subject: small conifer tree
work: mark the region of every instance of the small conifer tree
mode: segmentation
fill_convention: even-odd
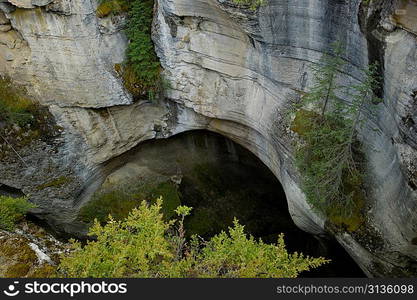
[[[378,88],[377,67],[374,63],[362,71],[364,75],[362,81],[356,85],[342,86],[338,83],[338,74],[345,63],[342,58],[343,53],[341,45],[338,43],[333,46],[333,53],[324,55],[320,65],[314,68],[314,86],[297,107],[298,111],[292,128],[302,138],[296,145],[296,164],[301,174],[302,180],[302,187],[308,201],[312,206],[325,214],[334,223],[346,227],[350,230],[356,230],[363,221],[361,214],[365,199],[363,170],[364,156],[358,136],[359,131],[364,123],[364,115],[365,109],[380,101],[373,93]],[[338,97],[336,91],[351,99],[351,103]]]

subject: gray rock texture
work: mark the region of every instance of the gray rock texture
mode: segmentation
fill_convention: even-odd
[[[101,33],[98,19],[95,15],[96,1],[75,0],[68,2],[66,13],[55,13],[65,8],[62,0],[49,4],[52,1],[10,1],[18,6],[14,12],[5,11],[15,31],[19,32],[20,38],[25,41],[31,52],[14,55],[26,58],[20,63],[16,62],[10,63],[0,61],[1,68],[5,68],[7,73],[19,79],[20,83],[30,84],[33,88],[33,92],[43,104],[51,105],[88,107],[95,108],[131,104],[131,97],[123,88],[114,71],[114,64],[123,62],[124,56],[124,51],[126,44],[126,37],[119,31],[108,34]],[[32,3],[39,5],[52,5],[49,11],[49,6],[30,9],[21,9],[20,7],[32,8]],[[3,38],[4,34],[0,32],[0,42]],[[9,43],[8,48],[14,48]]]
[[[99,20],[95,14],[96,2],[88,0],[16,1],[0,4],[0,24],[11,24],[12,30],[0,33],[0,73],[12,77],[15,82],[27,86],[31,94],[50,109],[62,131],[56,142],[46,146],[40,142],[34,144],[22,154],[31,166],[26,169],[19,160],[0,164],[0,182],[21,189],[32,197],[40,206],[38,213],[60,230],[72,232],[77,230],[71,223],[75,216],[80,202],[111,174],[107,163],[113,158],[152,138],[162,138],[193,129],[205,129],[217,132],[235,141],[251,151],[270,168],[283,185],[292,217],[299,227],[313,234],[334,234],[368,276],[409,276],[417,274],[417,135],[416,131],[417,89],[417,45],[412,18],[394,18],[393,11],[396,1],[385,1],[365,6],[358,0],[268,0],[266,5],[254,11],[225,0],[156,0],[153,37],[164,71],[164,76],[170,84],[165,100],[153,103],[142,101],[134,103],[112,68],[123,60],[127,40],[112,17]],[[291,107],[312,84],[311,68],[336,39],[344,43],[347,65],[341,72],[341,84],[357,83],[362,77],[361,69],[371,62],[379,61],[383,85],[381,92],[384,102],[368,109],[377,112],[366,116],[366,125],[360,135],[367,146],[369,200],[366,223],[359,232],[352,233],[336,231],[327,227],[324,218],[310,209],[300,188],[300,180],[293,163],[293,147],[294,135],[289,128],[292,114]],[[59,176],[71,177],[71,183],[61,188],[47,188],[39,192],[36,187]],[[36,7],[28,9],[18,8],[29,4]],[[57,168],[48,169],[50,159]]]
[[[167,76],[173,87],[168,93],[169,99],[211,119],[207,129],[222,133],[248,148],[267,164],[282,183],[286,192],[290,210],[296,224],[305,230],[316,233],[325,228],[323,220],[312,212],[299,188],[299,180],[292,164],[291,134],[286,124],[290,106],[311,84],[310,66],[317,62],[333,41],[338,40],[344,43],[348,66],[342,71],[341,84],[354,83],[361,79],[361,68],[376,60],[382,65],[381,74],[384,78],[382,95],[385,103],[368,109],[376,111],[377,117],[369,115],[361,137],[368,147],[369,165],[368,195],[371,200],[366,223],[361,233],[333,233],[369,276],[415,274],[417,247],[412,242],[416,235],[417,221],[415,178],[416,147],[415,142],[415,94],[416,36],[408,30],[385,31],[382,26],[383,19],[392,13],[392,3],[383,3],[380,7],[360,5],[360,1],[296,1],[272,0],[256,11],[240,8],[229,1],[160,0],[154,38]]]

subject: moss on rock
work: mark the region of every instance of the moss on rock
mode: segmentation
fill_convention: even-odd
[[[38,267],[31,272],[30,272],[27,274],[29,278],[48,278],[55,277],[57,272],[57,267],[49,264],[42,264],[42,265]]]
[[[97,17],[102,18],[106,17],[112,14],[117,14],[122,13],[128,11],[129,7],[128,1],[124,0],[100,0],[96,12]]]
[[[69,177],[65,176],[61,176],[57,178],[40,185],[37,186],[37,190],[42,190],[48,188],[58,187],[68,183],[72,181],[73,180]]]
[[[57,126],[47,108],[40,105],[28,95],[25,88],[14,85],[9,78],[0,77],[0,161],[4,160],[10,156],[15,156],[19,150],[29,145],[36,140],[49,141],[56,136],[61,128]]]
[[[346,167],[341,176],[340,199],[334,199],[331,201],[323,201],[323,198],[318,199],[317,195],[311,192],[311,186],[306,187],[306,181],[311,177],[316,176],[317,168],[313,170],[311,166],[328,160],[328,153],[323,151],[319,152],[317,149],[320,143],[327,143],[331,146],[340,143],[336,135],[328,135],[329,140],[321,140],[319,144],[319,138],[311,138],[312,134],[317,131],[324,125],[329,126],[329,130],[336,131],[342,129],[344,125],[338,120],[326,119],[314,111],[299,109],[296,113],[294,119],[291,124],[291,130],[298,134],[303,141],[297,145],[298,148],[296,158],[299,170],[304,171],[303,184],[307,199],[314,209],[318,210],[326,216],[328,221],[340,229],[353,232],[359,229],[365,220],[364,211],[366,200],[364,189],[364,182],[363,167],[365,159],[363,154],[360,150],[360,146],[359,142],[355,142],[354,146],[355,150],[353,156],[356,166],[354,170]],[[309,170],[308,177],[306,171]]]
[[[28,264],[19,262],[8,267],[4,275],[5,275],[6,278],[21,278],[25,276],[26,276],[30,269],[30,267]]]

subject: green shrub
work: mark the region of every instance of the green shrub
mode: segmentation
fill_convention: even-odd
[[[363,222],[363,217],[361,211],[364,205],[363,179],[359,153],[355,152],[352,161],[347,162],[347,157],[350,153],[348,148],[350,131],[350,121],[344,121],[342,116],[336,117],[327,115],[324,117],[314,112],[301,109],[297,112],[292,129],[302,137],[303,141],[296,149],[296,164],[302,175],[302,187],[309,203],[316,209],[324,213],[333,224],[346,227],[350,231],[356,231]]]
[[[358,131],[364,123],[363,113],[366,106],[372,109],[372,105],[377,103],[381,100],[376,98],[373,91],[378,88],[377,65],[371,65],[363,70],[364,77],[358,85],[344,86],[339,85],[338,76],[344,65],[342,44],[335,43],[331,53],[325,53],[319,65],[313,68],[314,80],[314,87],[302,98],[301,105],[296,105],[297,111],[291,128],[302,138],[296,144],[295,160],[302,179],[302,188],[310,204],[316,209],[324,213],[330,222],[351,231],[357,230],[364,221],[363,210],[365,203],[363,165],[365,161],[361,143],[358,138]],[[337,97],[338,92],[351,98],[352,102],[348,103]]]
[[[14,87],[9,79],[0,77],[0,121],[4,121],[8,124],[16,124],[22,126],[32,123],[34,119],[33,113],[36,108],[35,104],[23,93],[19,91]]]
[[[159,91],[162,87],[160,74],[161,68],[159,60],[155,52],[154,45],[151,38],[151,34],[153,17],[154,0],[132,0],[130,3],[129,18],[127,26],[126,33],[130,41],[126,51],[127,59],[125,65],[125,69],[130,70],[136,75],[135,92],[134,96],[146,96],[152,100]]]
[[[282,234],[278,238],[277,244],[271,245],[256,240],[251,236],[247,236],[244,231],[244,227],[235,220],[234,225],[226,232],[220,233],[207,242],[202,242],[195,237],[188,243],[184,240],[183,218],[189,214],[191,209],[186,207],[179,207],[176,211],[180,218],[176,221],[165,221],[161,213],[162,199],[158,199],[154,205],[148,205],[144,200],[139,207],[132,210],[127,218],[122,221],[117,221],[111,218],[108,223],[103,226],[97,220],[90,230],[89,234],[96,237],[96,241],[89,241],[83,248],[79,242],[72,241],[73,250],[70,254],[62,255],[59,271],[61,276],[68,277],[130,277],[153,278],[224,277],[295,277],[301,272],[315,268],[327,262],[324,258],[310,258],[297,253],[291,254],[286,251]]]
[[[251,8],[249,9],[255,10],[266,3],[266,0],[231,0],[235,3],[241,5],[247,5]]]
[[[153,16],[154,0],[101,0],[96,12],[98,17],[104,17],[113,14],[119,14],[123,12],[127,12],[128,19],[125,31],[129,41],[126,51],[126,59],[124,63],[115,65],[115,70],[123,80],[125,88],[136,98],[141,98],[146,97],[151,100],[155,99],[156,94],[160,93],[162,88],[161,71],[160,63],[155,51],[151,36]]]
[[[80,209],[80,219],[85,222],[93,222],[95,218],[102,223],[108,220],[108,216],[111,215],[116,220],[121,220],[127,217],[130,211],[134,208],[140,205],[141,201],[145,199],[150,201],[162,196],[165,200],[162,209],[164,216],[168,219],[175,215],[174,211],[176,207],[180,205],[180,195],[177,186],[171,181],[162,182],[154,184],[152,183],[134,186],[128,186],[123,189],[118,189],[110,191],[100,192],[93,195],[92,199],[84,206]]]
[[[8,231],[14,230],[16,223],[23,218],[26,213],[32,208],[36,207],[26,199],[28,198],[15,198],[4,196],[0,196],[0,228],[6,230],[10,230]]]

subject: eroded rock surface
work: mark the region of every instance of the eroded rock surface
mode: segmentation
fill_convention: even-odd
[[[153,36],[166,78],[171,84],[165,99],[154,103],[143,101],[134,103],[114,71],[114,64],[123,61],[126,39],[121,31],[120,19],[108,17],[100,20],[95,15],[96,2],[90,0],[20,1],[0,2],[0,24],[12,27],[0,31],[0,73],[12,77],[15,82],[26,85],[33,96],[50,109],[62,131],[55,144],[36,143],[21,153],[30,165],[27,169],[18,159],[0,164],[0,182],[18,188],[31,195],[40,206],[38,213],[60,230],[72,232],[77,230],[71,223],[77,214],[79,200],[96,188],[109,175],[106,163],[111,159],[131,149],[147,139],[162,138],[193,129],[208,129],[228,137],[250,150],[268,166],[283,185],[292,217],[299,227],[314,234],[324,234],[327,230],[324,219],[309,207],[300,188],[298,175],[293,165],[293,134],[289,128],[291,107],[311,85],[312,76],[310,68],[336,39],[345,44],[347,66],[341,73],[341,84],[357,83],[362,77],[361,69],[370,62],[379,61],[381,75],[384,79],[381,94],[385,102],[369,109],[376,111],[376,115],[369,114],[362,137],[368,147],[369,167],[369,204],[366,223],[358,233],[332,232],[369,276],[409,276],[417,273],[417,203],[416,186],[417,136],[416,132],[417,50],[416,36],[407,18],[402,18],[401,24],[391,20],[397,1],[385,1],[365,6],[358,0],[320,0],[312,1],[268,0],[266,5],[255,11],[234,5],[231,1],[203,0],[160,0],[156,2]],[[55,185],[61,177],[71,178],[68,184]]]
[[[114,64],[123,62],[126,39],[122,33],[118,31],[108,34],[101,33],[98,19],[95,14],[96,5],[95,1],[74,0],[70,1],[34,1],[30,0],[20,1],[14,0],[9,2],[16,6],[14,11],[3,10],[8,18],[14,30],[6,33],[0,33],[0,44],[5,44],[10,50],[18,61],[7,59],[0,61],[0,69],[20,82],[30,84],[33,88],[33,92],[41,102],[49,105],[56,104],[60,106],[75,106],[95,108],[131,104],[131,97],[123,88],[114,71]],[[24,45],[20,47],[16,45],[24,40]]]
[[[383,25],[396,6],[387,2],[380,5],[361,6],[360,1],[298,1],[270,0],[266,6],[254,11],[238,8],[229,1],[213,1],[159,0],[155,41],[167,76],[173,84],[167,96],[172,100],[210,119],[209,128],[230,137],[250,149],[270,167],[283,184],[294,220],[302,229],[318,233],[324,224],[309,208],[299,188],[299,180],[292,164],[291,136],[285,124],[289,106],[311,85],[310,65],[316,62],[334,40],[345,43],[346,60],[350,63],[343,72],[341,84],[349,84],[361,79],[361,69],[369,62],[379,61],[384,82],[382,95],[385,103],[368,109],[376,111],[377,117],[370,116],[361,136],[368,146],[369,164],[369,196],[371,200],[366,223],[360,232],[335,234],[369,276],[413,274],[416,270],[417,248],[412,242],[416,234],[417,222],[415,179],[415,116],[416,38],[410,31],[396,29],[396,24],[392,24],[388,31]],[[360,24],[360,15],[365,15],[364,24]]]

